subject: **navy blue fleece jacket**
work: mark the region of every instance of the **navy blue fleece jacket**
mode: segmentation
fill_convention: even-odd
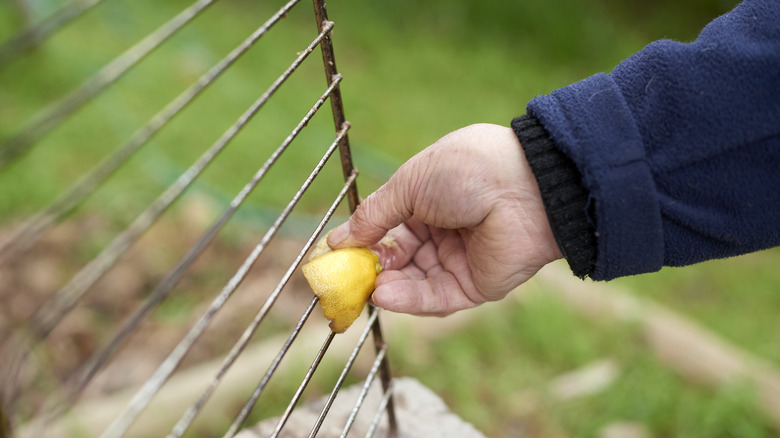
[[[693,43],[658,40],[618,65],[610,74],[599,74],[530,101],[526,115],[512,122],[538,180],[550,221],[562,250],[576,275],[602,280],[659,270],[664,265],[678,266],[750,252],[780,245],[780,0],[748,0],[706,26]]]

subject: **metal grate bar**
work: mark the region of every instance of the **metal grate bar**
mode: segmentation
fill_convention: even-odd
[[[252,34],[188,88],[174,99],[140,128],[118,149],[97,166],[48,207],[27,221],[15,235],[0,249],[0,267],[33,244],[39,236],[95,191],[98,186],[144,145],[163,127],[167,124],[241,56],[251,47],[297,4],[301,0],[291,0],[270,18]]]
[[[354,183],[357,173],[354,173],[344,186],[330,208],[275,288],[251,322],[244,331],[223,362],[219,370],[208,387],[195,404],[188,409],[174,428],[169,438],[180,436],[186,429],[228,370],[232,366],[270,310],[272,306],[291,277],[334,213],[336,209],[346,195],[347,191]],[[265,375],[252,395],[252,406],[260,395],[302,327],[317,302],[315,297],[304,313],[277,357],[272,363]],[[323,160],[327,160],[332,155],[340,138],[338,138],[331,146]],[[344,131],[339,137],[343,137]]]
[[[319,300],[317,297],[313,297],[309,304],[283,346],[277,354],[261,380],[258,384],[248,400],[244,404],[231,425],[230,429],[226,432],[225,436],[233,436],[243,424],[273,375],[294,341],[313,310],[316,306]]]
[[[104,67],[97,73],[72,92],[40,113],[15,136],[0,145],[0,169],[21,155],[37,141],[101,91],[113,83],[146,56],[217,0],[198,0]]]
[[[306,387],[310,381],[313,375],[336,334],[331,331],[328,335],[320,350],[316,356],[306,375],[304,377],[298,389],[292,398],[287,408],[281,417],[271,437],[274,438],[278,436],[283,428]],[[226,435],[226,438],[233,436],[231,435]]]
[[[304,324],[319,301],[317,297],[313,297],[311,301],[286,341],[282,348],[274,359],[261,380],[246,403],[245,403],[226,434],[226,436],[231,436],[235,434],[244,422],[248,416],[256,402],[264,390],[271,377],[275,372],[282,360],[302,329]],[[207,397],[216,387],[217,379],[222,377],[227,369],[223,367],[208,390],[204,395]],[[262,320],[261,311],[255,319],[253,329],[241,347],[242,350],[251,335]],[[195,406],[201,407],[205,400],[204,396],[200,398]],[[238,355],[233,356],[231,350],[231,355],[228,359],[228,363],[232,364]],[[181,434],[172,434],[167,437],[169,438],[177,437]],[[194,415],[189,419],[187,425],[192,421]],[[297,267],[297,262],[290,271]],[[190,415],[189,410],[185,415]],[[317,232],[312,236],[317,236]],[[249,333],[248,330],[243,333]],[[244,338],[242,335],[242,342]]]
[[[335,399],[355,361],[359,352],[366,340],[370,332],[372,327],[377,321],[379,313],[374,311],[368,319],[367,324],[356,344],[340,375],[317,420],[308,438],[314,438],[318,432]]]
[[[378,426],[381,421],[383,415],[393,394],[393,386],[391,381],[391,383],[387,390],[384,394],[376,411],[375,415],[370,424],[365,436],[365,438],[372,438],[378,429]]]
[[[11,61],[18,56],[24,51],[30,50],[38,46],[54,33],[104,0],[75,0],[61,8],[37,24],[30,26],[5,42],[0,47],[0,68]]]
[[[339,75],[337,68],[332,41],[328,35],[324,40],[321,46],[324,67],[328,83],[332,82],[333,77]],[[346,120],[340,90],[337,89],[331,99],[331,103],[334,121],[337,131]],[[348,137],[341,144],[341,154],[342,170],[345,178],[349,175],[354,167]],[[326,8],[325,0],[314,0],[315,15],[319,28],[325,28],[329,22]],[[395,438],[398,434],[395,413],[394,402],[391,396],[387,406],[389,425],[388,435]],[[384,360],[381,367],[381,384],[386,393],[389,389],[391,377],[388,361]],[[377,354],[385,345],[380,324],[373,324],[373,332],[375,347]],[[349,199],[350,211],[354,213],[360,200],[356,185],[350,193]]]
[[[356,402],[344,428],[341,435],[341,438],[346,438],[357,416],[359,410],[362,406],[369,389],[381,366],[384,360],[387,349],[386,344],[378,352],[371,370],[366,378],[363,386]]]
[[[287,271],[267,300],[250,325],[245,331],[240,341],[243,350],[251,335],[270,310],[280,293],[302,261],[304,256],[314,243],[334,213],[336,208],[354,185],[357,175],[355,170],[345,183],[341,191],[322,220]],[[314,297],[300,319],[286,342],[269,367],[267,371],[234,421],[236,429],[241,426],[259,397],[262,393],[305,322],[318,301],[318,297]],[[339,138],[332,146],[336,146],[340,140]],[[236,359],[232,358],[231,363]],[[348,123],[345,128],[349,127]]]
[[[352,175],[348,178],[342,190],[322,220],[300,252],[297,257],[275,289],[266,301],[264,305],[248,329],[252,328],[253,332],[268,312],[295,270],[300,264],[306,254],[314,243],[334,213],[336,208],[354,185],[358,171],[354,171]],[[304,323],[310,314],[318,299],[314,297],[285,344],[269,367],[250,398],[243,408],[234,422],[239,427],[243,423],[283,358]]]
[[[385,393],[390,393],[390,397],[387,403],[388,422],[389,424],[388,433],[391,438],[398,437],[398,427],[395,412],[394,400],[391,389],[391,375],[388,361],[386,356],[381,362],[380,367],[380,381],[382,388]],[[387,345],[384,339],[379,321],[372,326],[372,330],[374,341],[375,351],[378,355],[380,350],[387,350]],[[378,312],[378,308],[369,304],[369,313]]]
[[[12,375],[26,364],[30,352],[56,328],[87,292],[193,183],[319,45],[328,88],[279,146],[186,253],[100,347],[61,386],[59,391],[34,410],[43,430],[74,404],[94,377],[149,314],[168,296],[185,273],[207,248],[276,162],[325,103],[330,100],[336,136],[308,177],[258,242],[211,299],[209,305],[135,393],[130,401],[101,434],[100,438],[118,438],[124,436],[177,369],[190,351],[244,280],[337,149],[345,182],[332,204],[275,287],[231,348],[199,397],[186,409],[170,431],[167,438],[180,438],[186,433],[218,387],[250,342],[342,201],[346,198],[353,213],[359,201],[348,135],[350,126],[345,117],[340,88],[342,77],[337,71],[331,38],[334,23],[328,20],[324,0],[312,0],[319,33],[287,68],[239,118],[192,164],[103,249],[37,310],[11,341],[23,341],[2,360],[11,365]],[[288,2],[240,44],[133,133],[129,138],[47,207],[27,221],[0,250],[0,267],[34,244],[38,237],[74,209],[201,93],[291,10],[301,0],[282,0]],[[189,0],[195,2],[105,66],[77,88],[38,113],[13,136],[0,142],[0,169],[22,155],[39,140],[130,69],[217,0]],[[383,339],[377,307],[369,306],[367,322],[309,436],[314,437],[320,429],[370,333],[374,342],[375,360],[342,434],[346,437],[365,401],[367,393],[378,373],[384,394],[367,436],[372,436],[386,411],[389,437],[397,437],[397,432],[386,345]],[[248,399],[239,411],[224,436],[232,438],[241,428],[292,347],[319,301],[313,297]],[[276,426],[272,436],[280,435],[331,345],[336,334],[330,331]],[[103,0],[74,0],[68,7],[92,7]]]
[[[247,274],[291,212],[302,196],[309,187],[324,164],[320,163],[307,179],[257,245],[235,273],[199,320],[195,323],[185,336],[160,365],[155,372],[135,395],[122,415],[104,433],[100,438],[118,437],[122,436],[126,430],[138,415],[162,386],[211,321],[215,315],[224,305],[244,279]]]
[[[194,181],[222,150],[240,131],[316,47],[330,28],[326,32],[320,33],[310,45],[296,59],[291,65],[247,111],[225,133],[218,141],[201,156],[197,162],[186,171],[145,211],[124,231],[119,235],[94,259],[74,276],[73,279],[36,313],[31,324],[35,340],[43,339],[75,305],[84,293],[117,261],[121,254],[131,246]]]
[[[339,75],[336,65],[335,55],[331,38],[327,35],[321,46],[323,61],[327,83],[332,83],[334,77]],[[340,89],[336,89],[331,100],[331,104],[335,128],[338,131],[346,121]],[[344,178],[348,178],[354,168],[350,150],[349,139],[345,137],[340,146],[340,154],[342,166],[342,170]],[[328,18],[324,0],[314,0],[314,9],[318,27],[321,31],[328,27],[332,27],[333,23]],[[350,192],[348,197],[350,210],[353,213],[359,202],[357,187],[356,185]]]
[[[341,78],[337,78],[337,82],[330,86],[289,135],[260,169],[231,202],[229,206],[201,237],[182,259],[168,273],[148,296],[143,304],[137,308],[133,314],[124,321],[111,340],[101,349],[91,356],[89,360],[84,364],[74,385],[72,398],[82,391],[86,385],[124,339],[134,331],[148,312],[157,306],[168,294],[184,273],[213,239],[224,225],[229,220],[282,154],[321,107]],[[331,146],[320,163],[319,169],[335,150],[335,146]],[[345,129],[337,138],[341,138],[346,133]]]

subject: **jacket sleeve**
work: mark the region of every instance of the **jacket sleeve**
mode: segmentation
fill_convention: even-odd
[[[692,44],[659,40],[621,63],[609,74],[599,74],[532,100],[527,107],[527,115],[512,122],[539,183],[555,235],[575,274],[601,280],[659,270],[664,265],[678,266],[741,254],[780,245],[780,3],[776,0],[746,0],[733,10],[710,23]],[[550,177],[549,172],[561,173],[538,161],[549,162],[551,154],[571,165],[565,176]],[[577,185],[582,194],[568,198],[560,193],[574,193]],[[538,125],[544,134],[530,135]]]

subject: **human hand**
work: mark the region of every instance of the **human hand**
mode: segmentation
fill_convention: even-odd
[[[511,128],[479,123],[450,133],[410,159],[381,187],[362,202],[349,220],[329,234],[328,243],[333,248],[369,246],[376,250],[385,269],[378,277],[372,299],[376,305],[388,310],[413,314],[442,316],[486,302],[502,299],[512,289],[530,278],[545,264],[562,257],[549,225],[536,181],[526,160],[520,144]],[[395,245],[377,244],[387,233],[395,240]]]

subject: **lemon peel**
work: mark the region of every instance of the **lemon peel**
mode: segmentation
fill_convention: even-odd
[[[367,248],[349,248],[330,250],[325,242],[322,246],[319,242],[313,249],[308,262],[301,267],[304,276],[315,294],[319,299],[323,313],[330,322],[330,329],[336,333],[343,333],[360,315],[374,289],[374,283],[378,274],[382,269],[378,256]],[[320,241],[326,242],[327,235]]]

